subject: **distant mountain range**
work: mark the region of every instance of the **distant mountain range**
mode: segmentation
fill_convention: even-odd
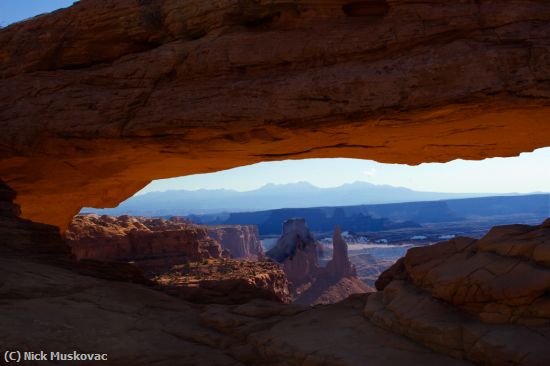
[[[305,182],[278,185],[269,184],[255,190],[243,192],[223,189],[215,190],[174,190],[162,192],[153,192],[132,197],[115,208],[109,209],[96,209],[86,208],[81,212],[94,212],[102,214],[120,215],[125,214],[147,216],[206,214],[224,212],[237,212],[266,210],[282,208],[301,208],[325,206],[344,206],[368,204],[376,204],[443,200],[498,195],[487,193],[443,193],[415,191],[407,188],[384,185],[377,185],[365,182],[357,182],[333,188],[320,188]]]

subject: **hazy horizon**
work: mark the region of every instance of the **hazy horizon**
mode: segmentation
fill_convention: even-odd
[[[550,165],[550,148],[542,148],[530,153],[523,153],[516,157],[500,158],[492,158],[476,161],[458,159],[445,163],[425,163],[414,166],[399,164],[384,164],[369,160],[340,158],[292,160],[266,162],[210,173],[156,180],[135,194],[138,195],[151,192],[160,192],[174,190],[228,189],[243,192],[253,191],[269,184],[284,184],[306,182],[319,188],[332,188],[356,182],[364,182],[376,185],[385,185],[405,188],[421,192],[468,193],[486,193],[490,194],[513,193],[523,194],[543,192],[550,192],[550,169],[544,169]]]
[[[338,188],[351,185],[364,183],[379,186],[384,186],[388,187],[410,189],[409,187],[396,186],[388,184],[376,184],[366,181],[355,181],[341,184],[337,186],[321,187],[310,182],[306,181],[296,181],[298,182],[278,183],[267,183],[258,187],[245,190],[240,190],[228,188],[193,188],[191,189],[183,187],[171,189],[146,191],[142,190],[136,193],[134,196],[139,195],[143,195],[153,193],[161,193],[183,191],[193,192],[204,191],[214,191],[223,190],[241,193],[251,192],[261,190],[272,185],[277,187],[304,184],[320,189],[334,188]],[[532,191],[524,192],[509,191],[505,192],[497,192],[499,194],[515,194],[522,195],[539,194],[537,193],[545,194],[550,193],[550,191]],[[415,190],[415,192],[424,193],[446,193],[469,194],[494,194],[495,192],[438,192]],[[174,178],[166,178],[169,179],[174,179],[185,178],[183,177],[178,177]],[[156,180],[151,183],[159,181],[160,180]]]

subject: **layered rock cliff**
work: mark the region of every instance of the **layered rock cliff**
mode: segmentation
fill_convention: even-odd
[[[222,249],[219,243],[208,236],[207,228],[189,224],[180,220],[171,220],[126,216],[113,216],[89,214],[76,216],[69,227],[65,235],[66,241],[70,245],[75,256],[79,259],[94,259],[109,262],[132,262],[146,271],[161,271],[169,268],[173,265],[191,261],[199,261],[205,259],[222,257]]]
[[[496,227],[479,240],[462,237],[430,246],[410,249],[406,255],[380,277],[376,284],[379,291],[368,298],[364,314],[375,324],[406,336],[435,350],[452,356],[490,365],[544,365],[550,363],[550,300],[548,296],[550,289],[550,219],[539,226],[515,225]]]
[[[350,262],[348,254],[348,246],[342,237],[340,227],[337,226],[334,231],[332,243],[333,247],[333,254],[332,258],[326,265],[326,271],[330,276],[334,278],[349,277],[356,277],[357,273],[354,265]]]
[[[218,241],[221,245],[223,249],[228,250],[232,258],[256,260],[263,258],[264,254],[263,248],[261,245],[258,229],[255,225],[232,225],[230,226],[223,226],[209,227],[208,232],[209,236]]]
[[[290,298],[287,279],[280,266],[270,261],[246,260],[229,260],[229,253],[224,250],[218,241],[210,237],[208,228],[192,224],[187,220],[177,217],[167,220],[163,219],[127,216],[113,216],[89,214],[76,216],[65,234],[65,240],[71,246],[73,253],[78,260],[89,259],[104,262],[131,263],[141,269],[146,277],[160,290],[198,303],[241,303],[256,299],[289,302]],[[235,228],[235,232],[243,233],[244,228]]]
[[[320,157],[354,157],[394,163],[415,163],[514,155],[550,144],[549,105],[550,90],[549,45],[550,3],[545,0],[515,1],[404,1],[283,0],[269,1],[222,0],[150,0],[83,0],[68,8],[0,29],[0,176],[17,191],[24,217],[65,228],[81,207],[113,207],[154,179],[213,171],[267,160]]]

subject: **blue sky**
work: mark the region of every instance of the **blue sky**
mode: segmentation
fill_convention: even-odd
[[[494,158],[477,161],[456,160],[448,163],[432,163],[413,166],[394,164],[383,164],[368,160],[350,159],[321,159],[291,160],[261,163],[214,173],[167,179],[155,181],[138,193],[176,189],[218,189],[223,188],[244,191],[258,188],[268,183],[280,184],[305,181],[320,187],[332,187],[357,181],[366,181],[372,183],[406,187],[421,191],[473,193],[511,193],[550,192],[550,148],[543,148],[531,153],[523,153],[519,157],[505,158]]]
[[[12,23],[19,21],[41,14],[53,11],[54,10],[72,5],[77,0],[0,0],[0,26],[6,26]]]
[[[524,193],[540,191],[550,192],[550,148],[546,148],[512,158],[496,158],[479,161],[456,160],[445,164],[422,164],[418,166],[411,166],[391,164],[381,164],[373,161],[352,159],[313,159],[262,163],[215,173],[182,177],[155,181],[138,193],[176,189],[216,189],[223,188],[243,191],[258,188],[268,183],[282,184],[302,181],[306,181],[320,187],[332,187],[357,181],[366,181],[376,184],[384,184],[407,187],[415,190],[439,192],[461,192],[498,193],[517,192]],[[76,1],[72,0],[0,0],[0,25],[4,26],[33,16],[69,6]]]

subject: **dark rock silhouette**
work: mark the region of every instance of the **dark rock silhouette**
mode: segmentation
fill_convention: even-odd
[[[281,209],[253,212],[245,212],[231,213],[228,218],[220,220],[225,224],[236,224],[251,223],[257,225],[261,234],[266,235],[276,234],[280,233],[280,223],[291,217],[303,217],[308,223],[308,227],[315,232],[328,232],[338,225],[346,230],[355,231],[377,231],[401,228],[421,227],[417,223],[410,221],[397,222],[386,218],[375,218],[366,212],[360,212],[360,210],[351,210],[338,207],[328,207],[326,208],[297,208]]]

